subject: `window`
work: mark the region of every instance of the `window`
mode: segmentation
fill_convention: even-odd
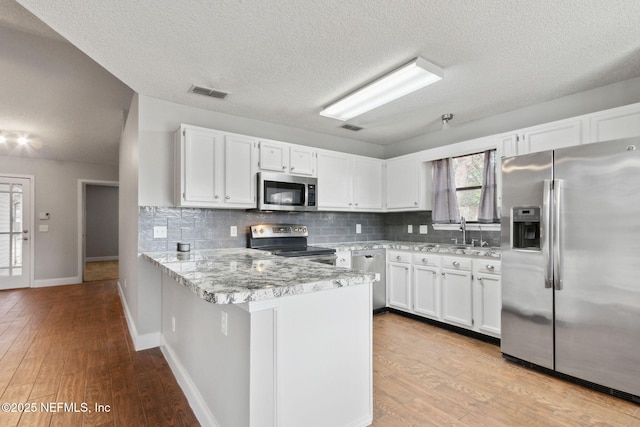
[[[456,157],[452,159],[455,178],[456,194],[460,216],[465,218],[469,222],[477,222],[480,204],[483,181],[483,171],[485,159],[485,152]]]

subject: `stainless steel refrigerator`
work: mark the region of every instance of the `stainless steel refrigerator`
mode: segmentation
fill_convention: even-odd
[[[640,138],[602,142],[502,159],[502,266],[503,294],[501,352],[509,359],[524,361],[622,393],[624,397],[636,400],[640,393]]]

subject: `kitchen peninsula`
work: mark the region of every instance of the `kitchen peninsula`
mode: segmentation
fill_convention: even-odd
[[[225,249],[188,252],[156,252],[143,254],[142,258],[157,267],[162,293],[162,327],[163,351],[199,419],[213,426],[366,426],[372,422],[372,396],[371,285],[374,275],[307,261],[293,260],[250,249]]]

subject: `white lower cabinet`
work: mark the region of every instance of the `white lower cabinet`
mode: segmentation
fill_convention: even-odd
[[[466,327],[473,327],[473,293],[471,269],[471,260],[467,258],[460,258],[447,256],[442,259],[443,315],[443,320],[455,324]]]
[[[473,265],[474,289],[474,299],[475,329],[479,332],[497,337],[500,337],[501,325],[501,303],[502,299],[501,286],[500,262],[494,261],[489,261],[479,260]]]
[[[388,261],[387,266],[387,306],[406,311],[411,311],[412,307],[411,270],[411,255],[406,253],[392,251],[388,251],[387,256]]]
[[[336,267],[351,268],[352,263],[351,252],[351,251],[336,251]]]
[[[440,256],[426,256],[414,254],[413,259],[412,274],[413,272],[414,304],[413,309],[416,313],[435,320],[440,320],[441,316],[441,291]]]
[[[387,256],[387,305],[392,308],[496,337],[500,338],[501,296],[500,261],[486,258],[417,253],[413,251],[395,251],[389,250]]]

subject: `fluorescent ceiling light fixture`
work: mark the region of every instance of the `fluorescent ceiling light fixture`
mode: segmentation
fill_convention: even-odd
[[[361,88],[324,108],[320,113],[323,116],[345,121],[406,95],[442,79],[444,75],[443,69],[419,57],[407,64]]]

